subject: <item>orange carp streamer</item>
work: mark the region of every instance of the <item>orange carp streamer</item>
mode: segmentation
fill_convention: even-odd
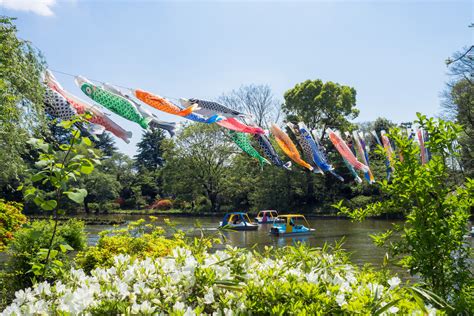
[[[273,123],[270,129],[275,138],[277,143],[286,155],[296,163],[305,168],[309,169],[312,172],[313,168],[310,164],[305,161],[301,159],[300,155],[295,145],[287,134],[280,129],[279,127],[274,124]]]
[[[197,104],[194,104],[182,110],[177,106],[168,100],[160,96],[138,89],[133,90],[134,95],[140,100],[145,103],[159,110],[167,113],[176,115],[184,117],[190,115],[195,109],[199,108]]]

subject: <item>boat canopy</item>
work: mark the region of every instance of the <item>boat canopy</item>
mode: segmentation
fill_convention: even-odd
[[[240,221],[245,222],[251,223],[251,222],[247,214],[248,213],[240,212],[231,212],[233,213],[229,213],[225,214],[224,218],[222,222],[222,226],[225,226],[229,224],[240,220]]]
[[[304,215],[298,214],[288,214],[286,215],[279,215],[278,218],[280,218],[284,220],[286,227],[285,226],[286,233],[290,233],[294,231],[295,223],[294,224],[294,219],[298,219],[303,220],[306,226],[306,228],[310,229],[310,226]]]
[[[278,212],[275,210],[263,210],[259,212],[257,216],[257,217],[261,218],[260,217],[264,218],[263,217],[265,214],[270,217],[272,217],[270,218],[276,217],[278,216]]]

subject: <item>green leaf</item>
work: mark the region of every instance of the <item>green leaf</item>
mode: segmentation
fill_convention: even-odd
[[[87,190],[83,189],[77,189],[76,191],[72,192],[71,191],[65,192],[63,193],[67,195],[69,199],[79,204],[82,203],[83,203],[84,199],[87,195]]]
[[[81,169],[80,167],[80,172],[84,174],[90,174],[94,169],[94,167],[91,161],[86,159],[83,159],[82,162]]]
[[[32,176],[31,179],[32,182],[37,182],[45,178],[46,177],[43,173],[39,172],[41,173],[37,173]]]
[[[90,147],[91,145],[92,147],[92,143],[91,140],[87,137],[82,137],[82,143],[86,144],[85,145]]]
[[[23,187],[23,184],[22,184],[18,186],[16,190],[18,191],[22,191]]]
[[[55,208],[56,208],[57,204],[56,200],[46,200],[40,204],[40,206],[42,209],[47,211],[52,210]]]
[[[74,249],[68,244],[60,244],[59,246],[61,250],[62,253],[66,253],[68,251],[73,251]]]
[[[57,125],[59,125],[66,129],[70,129],[73,124],[73,122],[71,121],[62,121]]]
[[[397,304],[401,299],[402,298],[398,299],[397,299],[387,304],[374,312],[374,315],[379,315],[386,311],[391,307]]]

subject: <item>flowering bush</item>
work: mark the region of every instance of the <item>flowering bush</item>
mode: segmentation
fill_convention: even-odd
[[[76,261],[77,265],[88,272],[97,267],[108,267],[113,265],[115,255],[122,254],[127,254],[133,256],[133,258],[143,258],[148,257],[153,258],[165,256],[170,254],[173,248],[180,246],[183,247],[185,244],[181,235],[177,234],[172,238],[167,238],[163,237],[164,231],[161,227],[154,225],[155,221],[146,225],[143,219],[130,224],[127,228],[119,230],[105,231],[100,233],[100,237],[96,246],[89,247],[84,251],[77,254]],[[152,220],[157,218],[151,216]]]
[[[21,204],[14,202],[7,202],[0,198],[0,252],[5,250],[6,246],[9,241],[13,239],[14,232],[18,230],[23,224],[27,222],[27,219],[25,215],[23,215],[21,211],[23,206]]]
[[[150,204],[150,209],[164,210],[168,210],[173,208],[173,203],[171,200],[165,199],[161,199],[163,200],[159,200],[155,201],[151,206]]]
[[[185,315],[208,314],[219,315],[248,314],[350,314],[355,312],[363,314],[435,314],[436,310],[413,298],[408,289],[400,286],[400,281],[397,276],[385,281],[379,274],[369,271],[362,271],[347,263],[346,257],[338,252],[330,253],[324,250],[298,246],[278,250],[268,249],[262,254],[243,249],[231,248],[213,253],[203,252],[194,255],[190,250],[178,247],[167,257],[139,259],[133,259],[127,255],[116,255],[110,268],[96,268],[88,275],[82,270],[73,270],[62,280],[51,284],[44,282],[36,284],[32,287],[16,292],[14,301],[3,311],[2,315],[45,314],[134,314],[147,315],[156,314]]]

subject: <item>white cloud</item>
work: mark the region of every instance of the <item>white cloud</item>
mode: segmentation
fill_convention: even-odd
[[[0,5],[8,9],[14,10],[25,11],[29,11],[42,16],[53,16],[54,12],[52,11],[52,7],[56,4],[56,0],[0,0]]]

